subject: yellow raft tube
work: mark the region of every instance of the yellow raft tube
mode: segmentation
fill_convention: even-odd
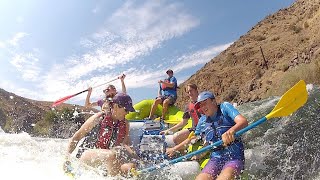
[[[130,113],[126,115],[126,119],[130,121],[138,120],[142,120],[148,117],[149,116],[152,105],[153,104],[155,100],[153,99],[146,99],[148,100],[143,100],[139,102],[133,106],[136,111],[137,112],[130,112]],[[179,123],[182,119],[184,112],[179,110],[180,109],[175,106],[169,106],[167,115],[166,115],[165,119],[165,123],[168,123],[172,125]],[[156,116],[161,117],[162,113],[162,106],[160,105],[159,104],[155,112],[155,114]],[[188,124],[183,128],[188,128],[192,127],[192,121],[193,120],[189,119]]]

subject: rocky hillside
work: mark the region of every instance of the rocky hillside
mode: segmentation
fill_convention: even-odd
[[[179,96],[177,103],[180,108],[189,100],[184,90],[186,83],[196,83],[200,88],[200,90],[212,90],[217,96],[219,101],[229,101],[240,104],[245,102],[258,100],[273,95],[280,95],[300,79],[304,79],[308,83],[320,84],[320,8],[320,0],[297,0],[294,4],[287,8],[279,10],[277,13],[268,16],[257,24],[246,34],[242,36],[236,41],[232,45],[209,62],[186,81],[180,85]]]
[[[76,128],[72,127],[74,122],[71,119],[69,125],[66,121],[67,126],[60,121],[64,118],[59,117],[60,122],[56,122],[54,121],[46,123],[44,120],[48,116],[58,115],[63,116],[63,112],[69,111],[69,114],[76,110],[80,112],[85,111],[89,111],[93,109],[86,109],[80,106],[76,106],[68,104],[63,104],[59,106],[54,109],[51,109],[52,102],[37,101],[21,97],[6,91],[0,88],[0,124],[1,128],[7,132],[16,133],[22,132],[27,132],[32,135],[41,136],[60,137],[69,136],[70,132],[70,128],[75,129]],[[78,121],[84,119],[84,117],[76,119]],[[49,133],[54,130],[55,132]],[[54,114],[49,114],[52,112]]]

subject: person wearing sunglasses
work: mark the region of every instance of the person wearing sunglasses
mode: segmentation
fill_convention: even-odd
[[[123,93],[117,93],[109,102],[110,111],[103,117],[101,112],[91,116],[71,138],[68,145],[66,157],[66,161],[64,164],[64,170],[68,173],[68,164],[70,164],[70,158],[71,154],[75,149],[79,141],[83,138],[85,139],[80,146],[76,156],[82,162],[93,167],[99,167],[106,170],[108,175],[116,175],[121,173],[121,166],[125,163],[131,162],[135,158],[137,157],[135,153],[130,147],[129,124],[125,117],[127,113],[135,111],[132,105],[132,101],[131,97]]]
[[[110,84],[111,85],[107,85],[103,92],[105,96],[103,99],[99,99],[98,101],[90,103],[90,99],[92,91],[92,87],[90,87],[88,88],[88,92],[85,103],[85,107],[90,107],[90,108],[98,106],[102,109],[100,110],[104,110],[108,109],[107,107],[108,103],[104,103],[110,98],[112,98],[117,94],[117,90],[115,86]],[[126,87],[124,81],[124,80],[126,76],[127,75],[123,74],[118,78],[121,80],[122,89],[122,93],[126,94]]]

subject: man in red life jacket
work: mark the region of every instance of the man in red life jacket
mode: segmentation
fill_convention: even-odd
[[[177,98],[177,81],[175,77],[173,75],[173,71],[170,69],[166,71],[166,73],[168,76],[169,77],[164,80],[159,80],[158,82],[160,86],[159,88],[158,95],[151,108],[149,116],[149,119],[153,119],[153,116],[158,105],[158,104],[162,104],[163,105],[163,109],[161,119],[164,120],[169,106],[174,104]]]
[[[167,148],[167,155],[170,157],[174,156],[176,152],[185,150],[187,146],[188,145],[181,144],[183,141],[187,139],[190,133],[190,132],[194,131],[196,126],[197,126],[199,119],[201,116],[201,112],[196,110],[195,111],[194,104],[197,102],[198,92],[197,86],[194,84],[187,84],[186,89],[185,89],[190,99],[190,101],[186,106],[182,121],[174,126],[164,131],[160,132],[160,134],[173,134],[171,133],[176,132],[175,134],[166,136],[166,141],[168,145],[171,148]],[[189,118],[193,119],[192,120],[192,128],[182,130],[178,131],[180,129],[184,127],[188,122]]]

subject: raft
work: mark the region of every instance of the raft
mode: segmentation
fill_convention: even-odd
[[[139,102],[133,106],[136,111],[137,112],[130,112],[127,116],[126,114],[126,119],[130,121],[141,120],[142,120],[148,117],[149,116],[152,105],[153,104],[155,100],[153,99],[147,99]],[[169,106],[167,115],[166,116],[164,122],[169,124],[172,125],[179,123],[182,119],[184,112],[182,111],[177,107],[173,105],[174,106]],[[160,105],[158,105],[157,110],[156,108],[155,114],[157,117],[161,117],[162,113],[162,106]],[[192,127],[192,121],[193,120],[189,119],[188,124],[183,128],[188,128]]]

